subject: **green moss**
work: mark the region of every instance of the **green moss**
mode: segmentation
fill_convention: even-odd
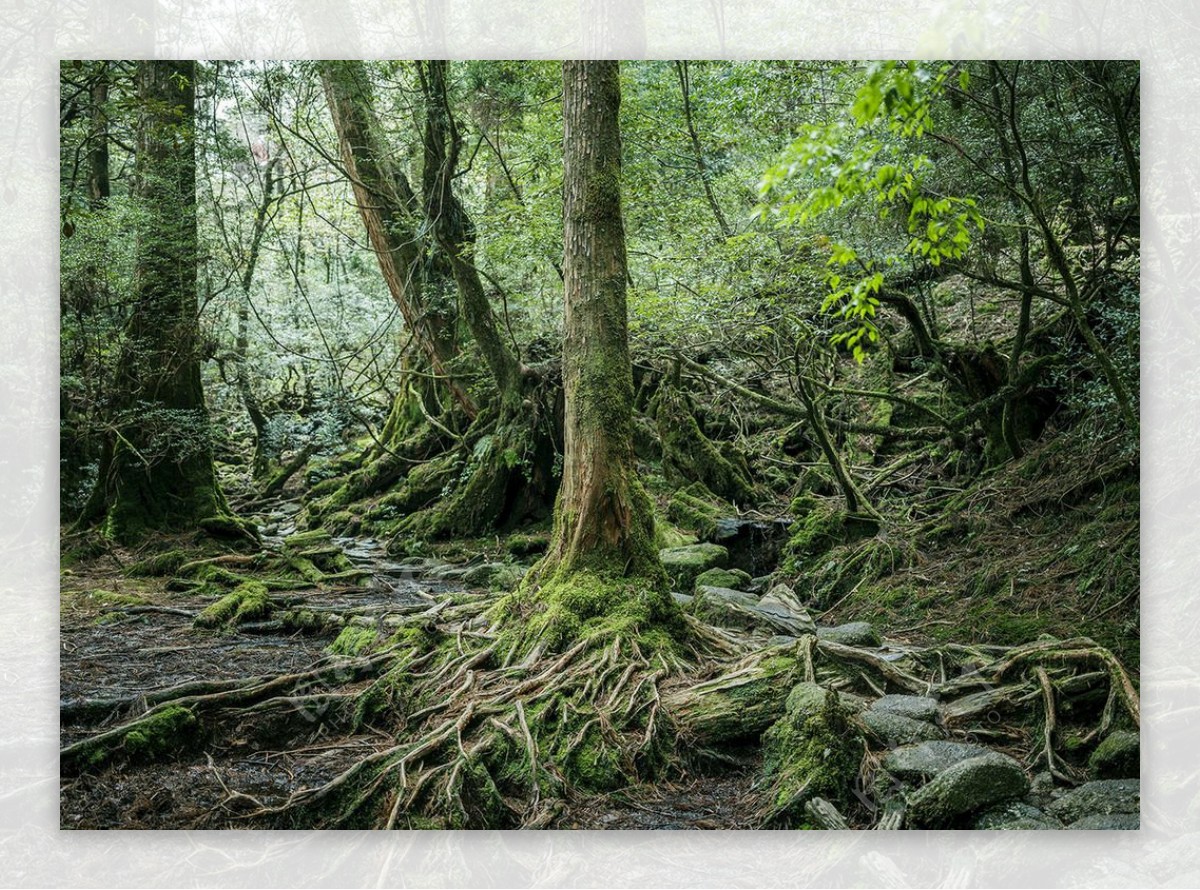
[[[763,772],[772,782],[770,793],[772,812],[770,821],[793,825],[801,822],[803,804],[814,797],[820,796],[835,803],[844,803],[850,800],[864,750],[862,738],[855,732],[845,711],[832,690],[827,690],[822,708],[814,713],[811,707],[795,707],[763,734],[764,753]]]
[[[517,557],[527,556],[544,553],[549,545],[550,539],[548,533],[542,532],[540,533],[520,533],[511,535],[505,543],[507,551]]]
[[[705,586],[716,587],[737,590],[745,590],[752,580],[751,576],[746,572],[739,569],[712,568],[702,573],[695,579],[694,588]]]
[[[411,686],[411,678],[408,672],[406,661],[401,661],[371,683],[357,698],[352,720],[353,728],[358,729],[381,715],[402,709],[404,700]]]
[[[352,657],[360,655],[372,645],[377,640],[377,632],[375,628],[355,625],[350,625],[345,627],[327,649],[330,654]]]
[[[695,483],[673,493],[667,507],[667,517],[679,527],[693,531],[701,537],[711,534],[718,519],[736,514],[736,509],[722,501],[701,483]]]
[[[724,453],[704,434],[696,420],[692,406],[686,396],[672,387],[663,386],[650,409],[656,418],[663,454],[663,466],[667,476],[685,482],[699,481],[709,491],[719,496],[741,503],[753,502],[754,495],[745,461],[731,450]]]
[[[606,577],[587,571],[560,574],[536,590],[529,584],[501,599],[492,612],[504,631],[508,644],[523,650],[540,641],[553,650],[560,650],[580,640],[622,637],[627,640],[635,639],[650,652],[674,647],[675,636],[684,632],[682,615],[665,587],[655,587],[642,578]]]
[[[177,750],[185,745],[197,726],[196,716],[188,709],[180,706],[169,706],[141,721],[125,735],[124,750],[130,759],[145,760],[156,759]]]
[[[212,582],[229,586],[237,586],[247,580],[244,576],[229,570],[220,565],[207,560],[197,560],[182,565],[178,571],[179,577],[202,582]]]
[[[270,615],[272,607],[266,585],[258,581],[245,581],[228,594],[204,609],[195,619],[195,626],[203,628],[212,628],[225,625],[234,625],[264,619]]]
[[[149,557],[134,564],[126,570],[126,574],[131,577],[168,576],[175,573],[188,561],[192,554],[185,550],[179,549],[172,549]]]
[[[143,596],[100,589],[90,591],[87,595],[88,599],[101,605],[124,606],[144,605],[147,601]]]
[[[314,529],[306,531],[297,532],[284,539],[285,546],[297,553],[302,553],[306,551],[326,547],[332,544],[332,538],[330,533],[324,529]]]

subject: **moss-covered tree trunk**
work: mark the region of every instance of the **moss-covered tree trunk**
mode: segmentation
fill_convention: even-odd
[[[453,399],[469,417],[474,417],[478,409],[463,384],[452,376],[450,366],[458,352],[456,330],[457,308],[434,300],[422,288],[421,256],[423,245],[417,229],[422,217],[419,202],[406,177],[391,161],[391,154],[383,137],[373,104],[373,94],[365,66],[359,61],[330,61],[320,63],[320,73],[340,145],[342,158],[355,195],[358,208],[388,288],[403,317],[429,361],[433,372],[444,379]]]
[[[422,195],[427,228],[436,236],[438,249],[449,265],[465,321],[496,388],[496,399],[481,412],[464,443],[471,450],[465,471],[452,481],[448,495],[439,503],[412,516],[405,529],[423,537],[480,534],[546,515],[555,497],[557,482],[554,467],[560,435],[559,389],[554,380],[525,366],[515,348],[502,334],[475,260],[475,231],[473,221],[453,187],[463,140],[453,112],[448,81],[448,63],[440,59],[416,63],[424,100]]]
[[[620,200],[619,67],[613,60],[564,62],[564,275],[565,297],[563,380],[565,394],[564,471],[556,507],[553,539],[547,553],[517,596],[507,604],[510,624],[518,635],[541,646],[559,648],[595,636],[640,639],[651,648],[668,644],[670,629],[679,618],[655,546],[651,502],[637,480],[633,447],[633,381],[627,336],[626,259]]]
[[[228,510],[215,478],[209,422],[200,375],[201,348],[198,326],[194,127],[196,65],[191,61],[139,61],[137,75],[139,103],[135,195],[139,210],[132,312],[123,339],[115,383],[111,441],[98,484],[98,500],[103,502],[106,531],[116,539],[131,540],[150,530],[188,529],[206,518],[226,515]]]
[[[565,394],[564,475],[557,506],[555,535],[547,560],[568,571],[593,566],[609,572],[655,577],[662,571],[653,545],[652,512],[635,476],[632,428],[633,382],[627,335],[626,256],[621,207],[621,145],[618,121],[620,94],[618,63],[609,61],[577,61],[564,63],[564,276],[565,298],[563,373]]]

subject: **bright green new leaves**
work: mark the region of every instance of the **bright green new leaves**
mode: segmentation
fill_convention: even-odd
[[[919,148],[933,129],[932,109],[954,67],[947,63],[934,68],[922,63],[888,61],[874,64],[853,75],[861,80],[844,112],[828,124],[807,125],[760,181],[759,217],[773,217],[778,228],[804,228],[819,216],[836,213],[847,219],[866,214],[878,223],[893,217],[904,220],[906,240],[894,248],[863,256],[863,249],[821,238],[829,252],[826,280],[828,291],[821,308],[842,318],[849,325],[832,336],[832,342],[850,349],[859,362],[865,358],[867,344],[877,342],[880,334],[874,322],[885,281],[884,271],[899,264],[937,266],[963,257],[970,246],[972,230],[985,226],[974,199],[936,193],[928,184],[935,162]],[[960,87],[968,83],[964,71],[958,76]],[[877,246],[883,239],[869,238]]]

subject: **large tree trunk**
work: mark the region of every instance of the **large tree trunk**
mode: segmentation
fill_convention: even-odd
[[[620,95],[618,63],[609,61],[564,62],[564,243],[565,306],[563,368],[565,396],[564,473],[556,511],[555,534],[541,573],[553,568],[562,576],[582,569],[620,577],[661,578],[662,570],[653,542],[653,517],[648,498],[636,481],[632,428],[633,382],[627,336],[626,257],[620,199],[621,145],[618,122]]]
[[[406,323],[427,356],[434,373],[445,380],[452,397],[469,417],[474,417],[478,410],[462,383],[452,377],[449,365],[458,353],[455,328],[456,308],[438,304],[422,288],[421,257],[422,245],[418,230],[421,213],[415,194],[403,173],[392,162],[373,107],[373,96],[364,64],[356,61],[320,62],[321,77],[341,148],[342,159],[351,182],[359,210],[386,283]]]
[[[116,539],[131,540],[151,530],[189,529],[208,517],[225,516],[228,510],[215,478],[209,422],[201,382],[196,279],[197,257],[194,138],[195,63],[191,61],[138,62],[139,120],[135,196],[141,214],[137,237],[133,306],[118,363],[111,443],[98,485],[102,487],[106,531]]]
[[[452,111],[448,85],[448,64],[444,61],[417,62],[425,108],[422,190],[426,220],[451,270],[466,323],[496,386],[497,398],[480,413],[464,444],[472,449],[468,467],[441,501],[411,517],[404,528],[425,538],[486,533],[547,515],[558,487],[554,464],[558,453],[561,393],[553,377],[524,366],[514,348],[504,338],[475,263],[475,231],[471,217],[452,187],[463,140]]]

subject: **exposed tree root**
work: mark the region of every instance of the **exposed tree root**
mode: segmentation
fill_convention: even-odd
[[[224,730],[242,733],[259,721],[310,729],[319,724],[370,730],[387,742],[323,783],[269,804],[232,790],[225,811],[245,823],[281,827],[542,827],[552,824],[569,801],[718,762],[742,745],[772,744],[755,824],[874,827],[885,831],[901,827],[904,812],[891,800],[868,806],[879,759],[851,703],[891,692],[928,695],[941,701],[941,719],[951,736],[1027,741],[1026,762],[1070,784],[1082,776],[1063,744],[1067,728],[1084,741],[1104,734],[1121,718],[1138,725],[1140,709],[1134,684],[1113,655],[1086,638],[1042,641],[1019,647],[951,645],[881,649],[845,645],[809,635],[772,645],[754,632],[711,627],[686,614],[674,646],[648,646],[635,625],[600,618],[564,648],[505,632],[505,611],[494,597],[461,602],[447,597],[417,612],[399,609],[388,619],[388,636],[364,635],[367,657],[330,657],[308,671],[272,677],[192,682],[134,697],[70,702],[63,706],[64,720],[93,722],[124,715],[126,721],[62,750],[64,776],[127,760],[160,759],[203,746]],[[788,696],[800,683],[815,683],[835,696],[823,712],[795,717]],[[823,732],[840,739],[837,770],[806,748],[829,748]]]

